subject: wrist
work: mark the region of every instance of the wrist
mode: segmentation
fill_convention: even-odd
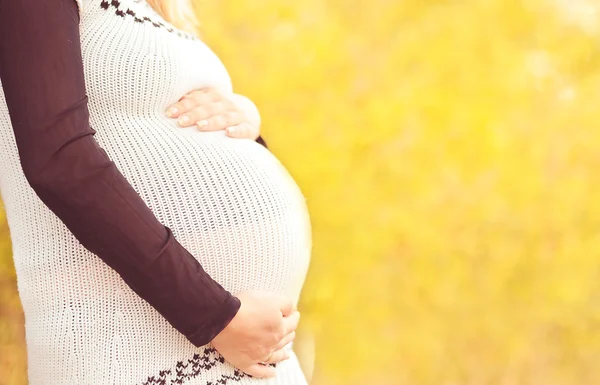
[[[193,333],[185,337],[193,344],[198,347],[206,345],[225,329],[234,318],[238,312],[241,306],[241,301],[236,297],[230,294],[218,309],[213,310],[215,314],[211,317],[209,323],[202,325]]]

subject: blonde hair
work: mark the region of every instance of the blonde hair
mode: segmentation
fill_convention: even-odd
[[[167,21],[177,27],[186,31],[198,35],[199,23],[196,17],[191,0],[146,0],[154,9],[157,12]]]

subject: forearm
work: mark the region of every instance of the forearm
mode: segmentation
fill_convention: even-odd
[[[149,209],[98,145],[91,134],[70,141],[55,152],[49,154],[27,140],[21,140],[20,150],[26,177],[39,197],[63,222],[82,244],[115,270],[130,287],[150,304],[193,343],[198,346],[208,343],[235,315],[239,307],[239,301],[208,276],[194,257],[178,243],[169,229],[161,225]],[[32,159],[38,160],[39,165],[33,167],[30,163]]]
[[[0,0],[0,78],[8,107],[24,174],[34,191],[86,248],[94,253],[115,270],[132,289],[158,311],[178,330],[197,346],[207,344],[234,317],[240,305],[239,301],[208,276],[194,257],[177,242],[169,229],[162,225],[94,139],[94,130],[90,128],[79,39],[78,10],[74,0]]]

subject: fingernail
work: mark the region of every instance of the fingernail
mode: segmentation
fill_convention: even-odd
[[[173,117],[178,111],[179,110],[175,107],[172,107],[167,110],[167,116],[169,117]]]
[[[197,122],[197,125],[199,129],[202,129],[208,125],[208,121],[207,120],[204,120]]]
[[[190,119],[187,115],[183,115],[178,118],[178,121],[180,125],[185,125]]]
[[[234,127],[229,127],[226,129],[229,134],[234,134],[236,130],[236,128]]]

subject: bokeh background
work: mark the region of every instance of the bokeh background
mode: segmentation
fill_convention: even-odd
[[[315,340],[313,385],[348,385],[559,385],[600,384],[600,171],[600,3],[596,0],[369,0],[197,0],[203,38],[219,54],[231,73],[237,92],[253,98],[263,114],[263,132],[272,150],[291,171],[308,199],[314,230],[314,255],[301,302],[303,340]],[[25,369],[22,319],[5,221],[0,216],[0,385],[25,385]],[[311,349],[302,348],[303,365],[311,367]]]

